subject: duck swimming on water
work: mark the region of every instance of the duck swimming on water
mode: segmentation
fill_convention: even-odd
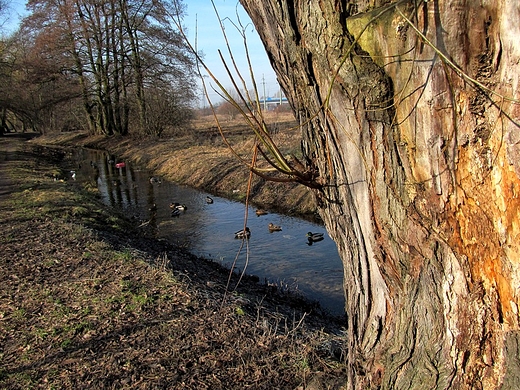
[[[240,230],[236,232],[235,233],[235,238],[239,239],[243,239],[245,238],[249,239],[251,234],[251,232],[249,228],[247,227],[246,226],[244,230]]]
[[[308,242],[311,243],[320,241],[324,239],[324,234],[322,233],[316,233],[308,232],[307,234]]]
[[[269,231],[272,232],[276,231],[280,231],[282,230],[281,226],[275,225],[273,223],[269,223],[268,226]]]
[[[187,210],[187,206],[185,204],[181,204],[176,202],[171,202],[169,206],[171,210],[178,210],[183,211]]]

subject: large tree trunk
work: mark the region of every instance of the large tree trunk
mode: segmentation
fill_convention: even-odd
[[[316,193],[321,215],[331,236],[336,241],[344,266],[349,374],[348,388],[435,389],[475,389],[516,388],[520,382],[519,366],[520,204],[520,149],[519,106],[509,98],[520,98],[518,91],[520,51],[520,4],[516,1],[437,0],[425,1],[361,1],[240,0],[256,26],[282,86],[303,128],[303,148],[308,164],[319,171],[324,187]]]

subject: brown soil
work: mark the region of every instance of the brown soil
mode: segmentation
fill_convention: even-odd
[[[59,150],[37,148],[12,134],[0,138],[0,385],[2,389],[69,389],[121,388],[130,389],[310,389],[341,388],[345,384],[342,350],[341,323],[321,313],[318,307],[291,293],[258,283],[254,277],[247,277],[238,282],[234,274],[227,289],[229,273],[218,265],[136,232],[131,224],[98,201],[95,188],[83,187],[74,182],[55,180],[62,173],[58,160],[65,164],[68,155]]]

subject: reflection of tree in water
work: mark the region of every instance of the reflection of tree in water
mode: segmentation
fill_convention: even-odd
[[[161,184],[155,184],[151,181],[147,181],[147,204],[149,212],[149,228],[156,237],[158,235],[157,214],[157,210],[155,196],[155,190],[154,186]]]

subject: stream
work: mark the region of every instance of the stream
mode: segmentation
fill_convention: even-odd
[[[342,315],[344,300],[342,290],[343,269],[336,247],[323,226],[301,219],[267,211],[266,215],[257,216],[253,207],[248,208],[247,226],[251,232],[251,236],[240,251],[243,240],[235,238],[234,233],[243,229],[246,208],[243,203],[232,201],[154,177],[147,171],[129,163],[121,161],[105,152],[81,148],[76,150],[74,157],[76,165],[74,180],[90,180],[96,184],[105,203],[124,212],[128,216],[150,225],[158,237],[185,248],[196,255],[210,259],[230,268],[235,264],[235,271],[240,272],[246,267],[246,272],[281,287],[299,291],[309,299],[318,301],[324,309],[335,315]],[[311,244],[307,238],[307,232],[323,233],[323,240]],[[172,216],[171,203],[184,204],[186,208]],[[268,228],[269,223],[280,226],[282,230],[271,232]],[[212,203],[207,202],[208,195],[212,199]]]

